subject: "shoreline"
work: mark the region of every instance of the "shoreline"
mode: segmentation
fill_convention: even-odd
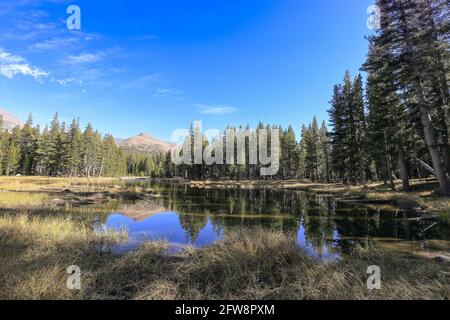
[[[308,181],[300,180],[270,181],[263,181],[245,180],[241,181],[233,180],[224,180],[220,181],[206,180],[201,181],[187,181],[183,182],[193,188],[204,189],[257,189],[294,190],[309,192],[334,196],[340,201],[352,202],[365,205],[391,205],[397,208],[407,210],[412,210],[419,213],[426,214],[450,213],[450,197],[440,196],[437,191],[438,187],[436,180],[411,180],[411,191],[405,192],[400,189],[401,184],[400,180],[396,181],[397,190],[393,191],[386,185],[382,182],[370,183],[366,186],[352,186],[339,183],[331,183],[327,184],[319,183],[312,183]]]
[[[438,195],[438,185],[436,180],[411,180],[411,191],[405,192],[401,190],[401,181],[396,181],[397,190],[393,191],[386,185],[381,182],[370,183],[365,186],[352,186],[339,183],[314,183],[304,180],[287,180],[281,181],[259,180],[187,180],[180,178],[163,179],[144,177],[113,177],[79,178],[32,176],[23,176],[19,177],[0,177],[0,190],[9,191],[35,191],[57,193],[85,184],[107,189],[113,189],[113,193],[120,190],[115,183],[122,182],[126,183],[133,182],[142,183],[149,182],[176,183],[198,189],[240,189],[244,190],[261,189],[284,190],[295,190],[333,196],[338,200],[363,205],[388,205],[399,209],[417,212],[426,218],[433,217],[441,217],[450,223],[450,198]]]

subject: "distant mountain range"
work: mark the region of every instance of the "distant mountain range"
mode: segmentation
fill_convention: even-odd
[[[142,133],[138,135],[130,138],[124,139],[115,139],[118,146],[126,150],[131,151],[135,151],[153,154],[156,153],[165,153],[171,150],[175,145],[155,138],[147,133]],[[17,126],[22,126],[24,123],[15,116],[6,110],[0,107],[0,115],[3,119],[3,128],[10,130]]]
[[[18,118],[6,110],[2,108],[0,108],[0,116],[2,117],[3,121],[3,128],[10,130],[17,126],[22,126],[23,124]]]

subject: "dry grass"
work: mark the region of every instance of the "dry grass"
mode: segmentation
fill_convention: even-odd
[[[155,299],[327,299],[450,299],[449,277],[443,273],[439,266],[423,262],[398,259],[384,253],[360,248],[356,250],[351,258],[347,258],[339,262],[325,263],[314,260],[299,249],[294,240],[280,233],[272,233],[262,230],[229,234],[226,240],[211,247],[185,254],[182,263],[176,261],[168,267],[173,273],[165,273],[163,278],[159,277],[146,287],[138,291],[137,298]],[[367,267],[374,264],[380,265],[384,278],[382,291],[369,291],[366,286],[367,276]]]
[[[30,177],[26,176],[20,177],[6,177],[2,176],[0,179],[0,190],[17,191],[29,191],[62,190],[65,188],[76,186],[83,186],[91,188],[103,188],[109,184],[119,181],[117,178],[75,178],[53,177],[42,177],[36,176]]]
[[[425,209],[430,208],[426,204],[424,200],[419,195],[403,193],[376,192],[368,193],[364,193],[360,195],[365,199],[371,201],[390,201],[393,205],[403,209]]]
[[[49,199],[48,194],[44,193],[18,192],[4,191],[0,191],[0,207],[4,208],[30,206],[40,205],[44,203]]]
[[[81,223],[60,217],[30,217],[27,213],[12,216],[1,216],[0,221],[0,298],[27,299],[61,299],[74,298],[74,294],[65,287],[66,276],[65,271],[68,266],[84,261],[95,261],[97,254],[91,249],[94,247],[116,242],[120,240],[121,234],[109,233],[101,234],[94,232],[90,226],[86,226]]]
[[[116,255],[106,252],[101,253],[96,249],[121,240],[121,236],[113,233],[99,234],[81,223],[58,217],[32,218],[25,213],[19,215],[0,217],[0,299],[398,299],[450,299],[448,266],[423,259],[409,260],[392,256],[382,251],[359,248],[352,255],[337,262],[323,263],[310,258],[295,244],[295,239],[279,233],[261,230],[245,231],[227,235],[225,240],[210,247],[198,250],[191,248],[178,255],[168,255],[165,243],[148,243],[139,250],[122,255]],[[380,265],[382,272],[382,291],[369,291],[366,286],[366,268],[372,264]],[[66,288],[66,268],[71,265],[79,265],[82,271],[82,291],[73,291]]]
[[[51,204],[52,199],[64,197],[63,192],[68,189],[73,190],[77,193],[90,192],[117,191],[121,189],[115,189],[114,184],[119,182],[119,179],[109,178],[60,178],[38,177],[0,177],[0,209],[27,209],[43,207]]]

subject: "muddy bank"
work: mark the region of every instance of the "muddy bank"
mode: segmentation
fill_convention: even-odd
[[[61,206],[69,204],[72,205],[89,205],[102,204],[112,200],[125,201],[142,201],[155,199],[160,196],[152,189],[146,189],[137,187],[123,190],[120,186],[112,186],[109,191],[85,192],[80,192],[70,189],[66,189],[59,192],[59,197],[51,200],[51,204]]]

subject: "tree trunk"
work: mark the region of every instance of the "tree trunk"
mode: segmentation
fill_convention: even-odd
[[[400,172],[401,177],[404,191],[409,191],[410,189],[410,185],[409,180],[407,167],[404,153],[402,145],[398,145],[398,156]]]
[[[389,154],[386,154],[386,162],[387,176],[389,180],[390,187],[392,191],[395,191],[395,184],[394,179],[392,173],[391,162]]]
[[[420,168],[417,164],[416,166],[416,169],[419,181],[420,180],[422,180],[422,178]]]
[[[444,163],[447,174],[450,174],[450,150],[448,128],[446,122],[446,117],[445,112],[442,107],[443,106],[438,106],[437,108],[437,112],[439,124],[441,129],[442,141],[441,145]],[[438,100],[442,101],[441,99]]]
[[[385,151],[386,163],[387,177],[388,177],[391,189],[391,190],[395,191],[395,184],[392,172],[391,159],[389,149],[387,142],[387,134],[385,130],[384,133]]]
[[[329,156],[327,151],[325,149],[325,162],[326,178],[326,182],[329,183],[331,182],[330,171]]]
[[[105,159],[103,156],[99,172],[98,177],[101,177],[103,173],[103,171]]]
[[[425,140],[433,163],[433,167],[436,173],[439,183],[442,195],[450,195],[450,182],[443,164],[441,160],[441,155],[438,148],[438,143],[435,130],[432,124],[431,120],[431,116],[426,105],[421,86],[419,81],[414,79],[414,85],[416,93],[416,97],[419,103],[418,107],[421,117],[421,122],[424,130]]]

